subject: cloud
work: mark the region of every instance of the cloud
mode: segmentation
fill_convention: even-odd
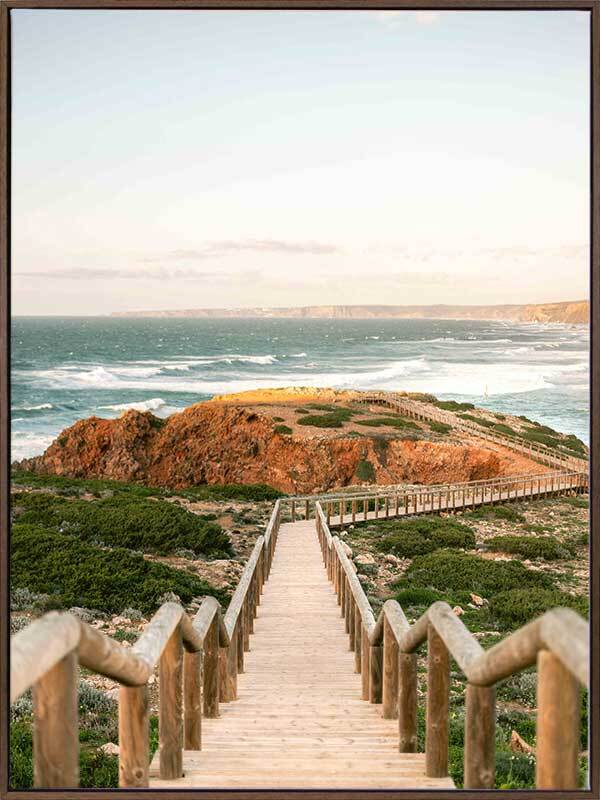
[[[234,280],[236,284],[245,283],[253,284],[261,280],[263,276],[261,270],[248,270],[240,272],[208,271],[189,267],[163,266],[127,269],[93,268],[72,268],[42,271],[25,271],[16,273],[15,278],[30,278],[52,280],[87,281],[141,280],[156,280],[161,281],[168,280],[206,282],[212,284],[217,283],[227,283]]]
[[[197,261],[206,259],[243,253],[283,254],[332,255],[343,252],[342,248],[334,244],[309,241],[302,242],[265,239],[246,239],[244,240],[229,240],[208,242],[195,249],[175,249],[164,254],[144,257],[140,261],[147,263],[170,261],[185,261],[190,260]]]

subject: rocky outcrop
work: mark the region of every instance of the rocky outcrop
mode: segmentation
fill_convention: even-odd
[[[129,411],[116,420],[93,418],[79,421],[63,432],[41,456],[21,462],[19,467],[40,473],[141,482],[149,485],[182,488],[205,483],[266,483],[286,492],[308,493],[360,483],[367,462],[370,483],[389,484],[402,482],[429,483],[483,479],[516,471],[510,453],[468,441],[463,444],[347,436],[290,436],[277,433],[270,417],[251,409],[212,401],[193,406],[162,421],[147,412]]]

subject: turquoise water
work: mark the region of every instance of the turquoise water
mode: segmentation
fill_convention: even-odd
[[[67,318],[15,318],[12,329],[12,459],[39,454],[64,427],[85,416],[116,417],[128,408],[148,409],[163,417],[211,395],[260,387],[289,385],[365,389],[427,391],[443,398],[467,400],[508,413],[522,414],[588,441],[588,369],[589,333],[586,326],[433,320],[243,320]]]

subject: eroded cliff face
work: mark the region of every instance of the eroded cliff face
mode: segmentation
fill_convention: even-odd
[[[267,483],[285,492],[308,493],[361,483],[367,470],[369,483],[387,484],[403,482],[430,483],[483,479],[517,471],[511,452],[466,441],[460,444],[363,437],[288,436],[277,433],[270,418],[251,409],[213,402],[193,406],[163,421],[146,412],[129,411],[117,420],[91,418],[80,421],[64,431],[41,456],[21,462],[20,467],[41,473],[131,481],[173,488],[183,488],[204,483]]]

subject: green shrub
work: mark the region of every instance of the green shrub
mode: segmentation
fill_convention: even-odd
[[[434,516],[422,516],[398,522],[394,526],[394,532],[382,539],[377,545],[379,550],[386,553],[392,553],[401,557],[410,557],[431,552],[441,548],[455,548],[470,549],[475,547],[475,537],[471,528],[453,519]]]
[[[109,480],[89,478],[74,478],[56,475],[43,475],[14,468],[11,472],[11,479],[13,486],[22,486],[32,488],[51,488],[58,494],[73,495],[80,495],[86,493],[90,493],[97,496],[104,492],[110,492],[129,495],[137,497],[145,497],[170,494],[170,490],[130,483]]]
[[[539,524],[535,524],[524,524],[523,529],[528,532],[537,533],[545,533],[551,529],[547,526]]]
[[[442,434],[447,434],[452,430],[452,426],[448,424],[436,421],[432,421],[428,423],[430,429],[434,432]]]
[[[357,465],[355,473],[357,479],[364,482],[374,482],[376,477],[375,470],[371,461],[362,458]]]
[[[412,429],[419,430],[419,426],[412,421],[400,416],[385,416],[383,417],[375,417],[355,420],[355,423],[359,425],[373,427],[392,427],[400,429]]]
[[[481,506],[471,511],[466,512],[465,517],[477,519],[496,519],[509,522],[525,522],[525,517],[511,505],[490,505],[488,506]]]
[[[279,416],[273,416],[272,419],[275,422],[284,422],[284,418],[283,418]]]
[[[467,402],[462,403],[450,400],[444,401],[437,400],[432,404],[441,409],[454,412],[459,411],[464,411],[471,410],[475,408],[474,404]]]
[[[307,405],[308,409],[332,413],[344,416],[348,420],[355,412],[350,409],[330,404],[311,403]]]
[[[542,558],[548,560],[557,560],[571,557],[573,553],[569,548],[553,537],[541,536],[502,535],[489,538],[485,542],[486,549],[520,555],[528,559]]]
[[[236,500],[242,502],[249,502],[272,501],[284,496],[284,493],[266,484],[204,484],[180,490],[176,493],[189,499],[200,500]]]
[[[535,788],[535,757],[529,754],[515,753],[508,751],[496,751],[496,770],[495,787],[501,789],[528,789]]]
[[[505,435],[512,436],[518,436],[515,430],[509,426],[501,423],[493,424],[493,430],[498,433]]]
[[[285,435],[289,435],[293,433],[292,429],[287,425],[283,424],[279,424],[275,426],[275,430],[278,434]]]
[[[537,425],[539,424],[535,422],[528,418],[528,417],[524,415],[520,415],[519,414],[518,419],[531,425]]]
[[[495,418],[500,420],[503,421],[506,419],[506,415],[498,412],[493,412],[493,414]]]
[[[457,415],[461,418],[485,428],[493,428],[495,425],[495,423],[489,420],[482,418],[476,417],[472,415],[468,414],[461,413]]]
[[[19,493],[12,497],[13,511],[19,523],[42,525],[61,532],[75,534],[83,539],[108,546],[117,546],[160,555],[169,555],[180,549],[190,550],[197,554],[230,554],[231,545],[227,536],[216,523],[208,521],[175,504],[165,501],[119,495],[99,500],[68,499],[49,494]]]
[[[500,683],[497,690],[498,698],[510,702],[519,702],[534,708],[536,703],[537,679],[537,675],[535,671],[529,671],[516,673]]]
[[[33,754],[32,727],[30,723],[18,722],[10,725],[10,788],[22,790],[33,788]],[[80,753],[80,787],[85,788],[118,788],[118,757],[105,754],[100,750],[82,747]]]
[[[490,614],[506,629],[513,629],[521,626],[550,609],[558,606],[571,608],[583,615],[587,615],[589,606],[587,598],[574,596],[556,589],[539,587],[517,588],[510,590],[506,586],[506,590],[498,592],[490,599],[489,608]]]
[[[527,569],[524,565],[517,561],[494,561],[469,554],[446,550],[440,550],[416,557],[399,583],[397,588],[420,587],[431,588],[450,593],[463,591],[476,593],[487,598],[507,590],[521,588],[526,586],[550,588],[552,584],[551,579],[542,573]]]
[[[539,443],[552,448],[557,448],[560,444],[559,439],[541,431],[541,428],[535,427],[537,428],[528,428],[521,432],[520,436],[528,441]]]
[[[587,495],[585,496],[564,497],[560,498],[560,502],[565,503],[573,507],[578,508],[582,508],[589,509],[589,498]]]
[[[334,413],[319,415],[309,415],[300,417],[296,420],[299,425],[319,427],[322,428],[339,428],[343,427],[343,423],[349,419],[349,416],[336,412]]]
[[[443,600],[444,596],[439,592],[427,588],[409,587],[398,592],[394,597],[400,605],[405,608],[416,606],[429,606],[436,601]]]
[[[574,452],[578,455],[583,456],[587,456],[587,447],[578,437],[573,434],[570,434],[561,440],[563,447]]]
[[[160,604],[160,598],[168,592],[174,592],[186,605],[195,597],[210,594],[223,601],[225,594],[194,575],[170,567],[164,564],[148,561],[143,556],[121,548],[105,549],[72,536],[34,525],[18,524],[13,526],[11,540],[11,583],[14,588],[25,587],[36,593],[46,593],[56,597],[63,607],[80,606],[97,609],[107,613],[118,613],[128,606],[136,607],[146,614],[152,614]]]

